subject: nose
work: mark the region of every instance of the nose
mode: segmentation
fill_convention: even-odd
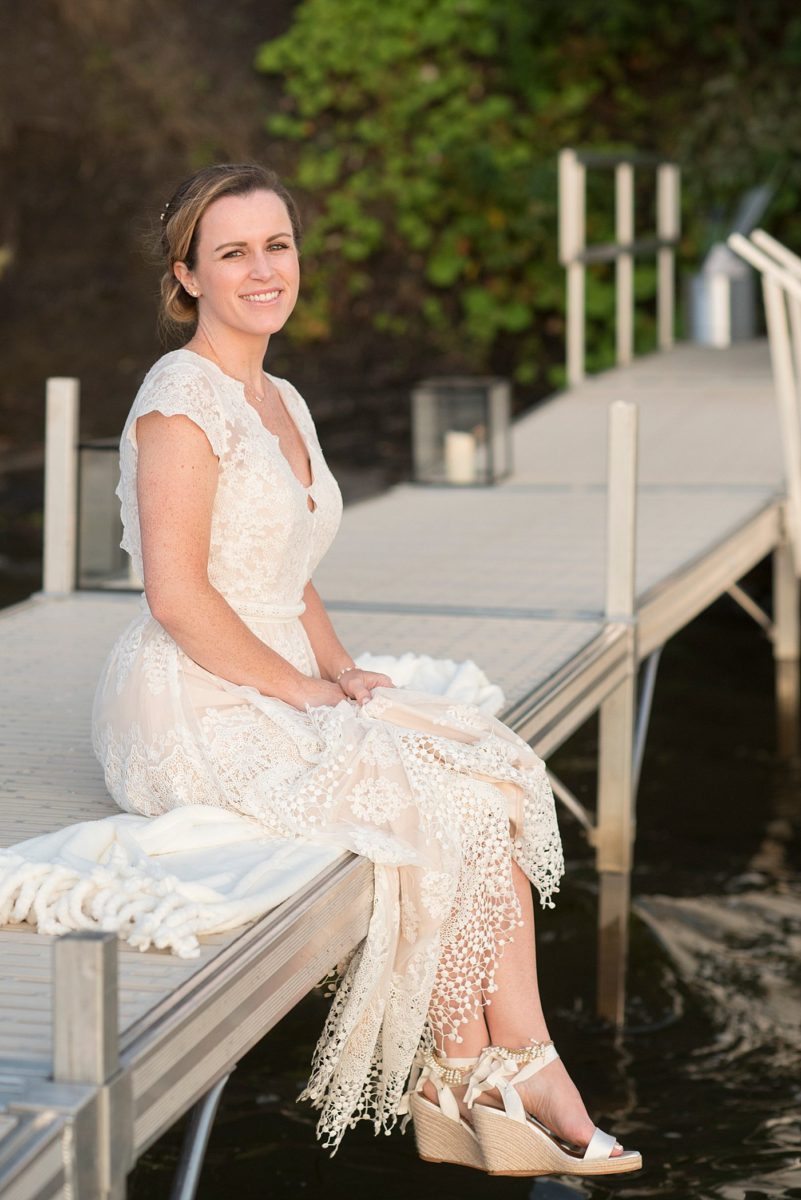
[[[264,249],[258,249],[255,254],[252,265],[251,271],[251,275],[261,280],[267,278],[271,275],[273,268],[269,255]]]

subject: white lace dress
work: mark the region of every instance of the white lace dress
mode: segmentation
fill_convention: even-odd
[[[143,595],[141,610],[113,646],[99,681],[93,711],[93,744],[114,801],[125,811],[152,816],[188,802],[224,806],[257,819],[270,833],[324,841],[367,857],[375,863],[375,901],[367,938],[342,970],[304,1095],[322,1110],[318,1134],[335,1147],[347,1127],[366,1117],[379,1129],[391,1129],[416,1048],[437,1029],[451,1035],[493,993],[496,961],[520,916],[510,877],[513,857],[536,886],[547,906],[564,869],[553,798],[542,760],[511,730],[476,707],[407,688],[378,688],[363,707],[350,700],[303,710],[210,673],[189,658],[151,615]],[[209,580],[260,639],[310,677],[321,674],[301,618],[303,589],[335,536],[342,515],[342,495],[322,455],[310,411],[289,382],[273,377],[309,451],[313,480],[305,489],[238,383],[192,350],[178,350],[164,355],[149,371],[135,399],[121,438],[122,545],[143,577],[136,493],[136,419],[149,411],[187,415],[204,431],[221,466],[212,517]]]

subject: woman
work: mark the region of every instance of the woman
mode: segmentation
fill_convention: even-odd
[[[298,296],[300,227],[293,201],[272,172],[249,164],[204,168],[181,185],[162,212],[162,316],[191,335],[183,347],[159,358],[144,380],[122,432],[120,485],[125,547],[144,581],[143,612],[117,640],[98,685],[93,716],[93,743],[114,799],[125,810],[153,816],[183,802],[223,805],[255,818],[277,836],[313,837],[369,857],[375,864],[375,905],[366,941],[345,965],[304,1095],[322,1109],[319,1131],[331,1146],[361,1117],[388,1131],[401,1112],[410,1111],[422,1155],[496,1171],[605,1173],[639,1167],[639,1158],[596,1130],[549,1039],[538,996],[530,879],[547,905],[564,868],[552,796],[543,763],[514,732],[473,706],[394,686],[389,676],[359,669],[338,639],[311,578],[341,521],[342,497],[323,457],[309,410],[294,387],[262,370],[270,338],[289,318]]]

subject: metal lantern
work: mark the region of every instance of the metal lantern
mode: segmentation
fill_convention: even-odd
[[[412,391],[413,476],[415,483],[461,485],[490,485],[509,475],[511,471],[510,385],[507,380],[490,377],[445,377],[423,380]]]

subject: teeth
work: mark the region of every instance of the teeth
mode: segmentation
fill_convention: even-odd
[[[279,294],[279,290],[273,290],[268,292],[249,295],[243,297],[245,300],[258,303],[270,301],[276,299]]]

